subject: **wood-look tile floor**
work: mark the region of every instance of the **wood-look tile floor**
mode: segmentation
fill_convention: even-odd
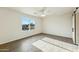
[[[32,43],[38,40],[40,40],[45,37],[47,37],[55,39],[66,42],[72,44],[73,44],[73,43],[72,39],[58,36],[45,34],[36,34],[38,35],[33,35],[33,36],[22,39],[14,41],[1,45],[0,46],[0,52],[43,52],[41,50],[33,46]]]

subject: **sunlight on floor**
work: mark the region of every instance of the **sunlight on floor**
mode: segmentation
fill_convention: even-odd
[[[34,46],[38,48],[44,52],[77,52],[78,50],[78,46],[68,43],[57,40],[46,37],[41,40],[39,40],[33,43],[33,47]]]

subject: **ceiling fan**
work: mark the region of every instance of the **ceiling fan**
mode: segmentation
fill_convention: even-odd
[[[45,17],[46,15],[47,8],[45,7],[41,8],[41,9],[36,11],[35,14],[40,14],[41,17]]]

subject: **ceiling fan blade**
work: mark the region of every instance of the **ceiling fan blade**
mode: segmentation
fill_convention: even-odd
[[[36,11],[36,12],[33,13],[35,14],[40,14],[38,13],[42,14],[46,14],[45,13],[47,9],[48,8],[45,7],[41,8],[41,9]]]

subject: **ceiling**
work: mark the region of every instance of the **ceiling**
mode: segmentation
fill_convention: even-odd
[[[10,9],[13,9],[20,12],[30,15],[37,16],[39,17],[44,14],[44,15],[48,16],[46,15],[60,15],[69,13],[72,14],[74,10],[74,7],[13,7]]]

